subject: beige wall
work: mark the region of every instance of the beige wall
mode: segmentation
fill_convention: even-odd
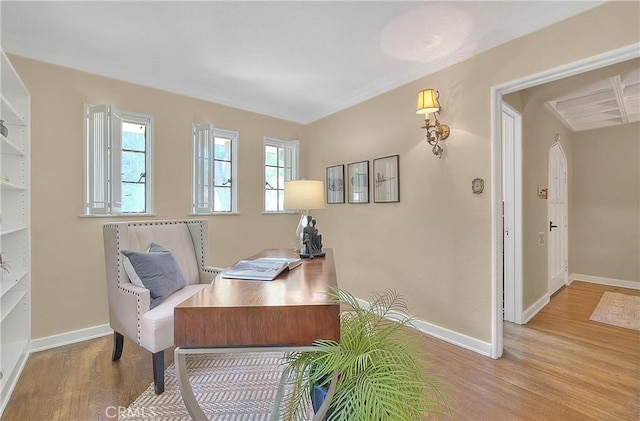
[[[611,3],[507,44],[311,124],[308,139],[318,160],[312,174],[320,178],[327,166],[400,153],[400,204],[329,205],[318,217],[323,227],[325,241],[336,249],[341,284],[359,296],[366,297],[370,291],[392,287],[409,298],[411,313],[423,320],[482,341],[491,342],[491,122],[491,87],[638,42],[638,3]],[[440,89],[443,110],[440,120],[451,126],[451,136],[445,143],[445,155],[440,161],[433,156],[420,128],[422,121],[414,112],[416,92],[429,87]],[[471,193],[471,181],[476,177],[484,178],[486,187],[482,196]],[[540,136],[553,142],[555,132],[569,133],[556,125],[549,133],[541,132]],[[544,182],[547,169],[542,180],[533,173],[527,177],[527,183]],[[600,22],[603,33],[593,32],[593,22]],[[547,224],[538,221],[533,229],[537,234]],[[540,293],[540,285],[532,285],[532,296]]]
[[[260,216],[261,160],[260,147],[262,135],[303,139],[304,163],[308,164],[302,176],[324,178],[325,166],[400,154],[400,204],[331,205],[315,214],[326,246],[335,248],[340,285],[365,299],[370,291],[393,287],[408,297],[412,313],[423,320],[485,342],[491,341],[491,114],[490,87],[637,42],[639,4],[615,2],[507,44],[304,127],[150,89],[16,58],[16,67],[33,95],[33,338],[107,323],[101,236],[102,219],[79,218],[82,198],[82,102],[111,103],[127,110],[150,113],[156,116],[156,209],[160,218],[184,217],[189,208],[189,128],[192,122],[209,120],[220,127],[240,130],[242,216],[210,217],[213,263],[227,264],[235,258],[264,247],[288,245],[292,216]],[[441,120],[453,129],[441,161],[434,157],[424,139],[421,116],[414,114],[416,92],[427,87],[439,88],[444,109]],[[471,179],[485,178],[485,191],[481,196],[471,193]],[[593,21],[601,22],[598,32],[593,31]]]
[[[155,119],[155,220],[185,218],[190,211],[191,155],[191,123],[211,122],[217,127],[239,131],[239,206],[241,215],[208,216],[212,264],[224,265],[268,247],[293,246],[293,232],[297,219],[295,215],[262,215],[262,136],[286,139],[300,139],[302,152],[306,150],[301,134],[303,127],[297,124],[165,92],[13,56],[11,60],[31,93],[32,139],[31,169],[32,195],[32,338],[38,338],[108,323],[101,224],[114,220],[125,220],[129,218],[82,218],[83,200],[83,103],[109,103],[123,110],[152,114]]]
[[[637,219],[640,212],[640,167],[638,157],[640,150],[640,122],[620,126],[575,133],[574,138],[574,203],[571,223],[572,241],[571,257],[573,273],[629,281],[640,282],[640,224]]]

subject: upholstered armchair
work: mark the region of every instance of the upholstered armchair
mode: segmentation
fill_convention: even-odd
[[[113,362],[119,360],[122,353],[124,336],[128,338],[152,353],[155,394],[161,394],[164,390],[164,350],[174,345],[174,307],[211,283],[221,269],[208,266],[208,234],[206,220],[183,220],[179,221],[151,221],[108,223],[104,225],[103,232],[110,327],[114,330]],[[184,278],[177,287],[159,293],[154,290],[155,286],[133,278],[142,271],[173,272],[164,269],[163,262],[169,262],[174,269],[176,262],[179,269],[171,275]],[[133,259],[162,258],[162,264],[155,264],[153,260],[146,267],[137,265],[139,261]]]

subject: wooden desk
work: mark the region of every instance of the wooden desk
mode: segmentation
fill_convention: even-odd
[[[326,293],[331,287],[338,287],[332,250],[327,248],[325,258],[306,259],[300,266],[284,273],[272,281],[253,281],[224,278],[217,279],[210,285],[174,308],[174,325],[175,345],[182,348],[261,346],[290,346],[311,345],[318,338],[339,341],[339,304],[333,303]],[[298,257],[293,250],[272,249],[263,251],[254,257]]]
[[[253,281],[218,277],[211,285],[175,307],[174,313],[175,357],[177,377],[183,399],[192,418],[196,420],[207,420],[194,397],[186,372],[185,354],[207,353],[274,351],[312,351],[315,339],[328,339],[338,341],[340,335],[339,304],[332,302],[327,293],[331,287],[338,287],[332,249],[325,249],[326,257],[304,260],[302,265],[283,273],[273,281]],[[251,257],[298,257],[294,250],[270,249]],[[324,411],[319,411],[313,419],[322,419],[330,400],[330,396]],[[282,378],[276,405],[278,405],[284,383]],[[338,377],[334,372],[333,386]],[[277,406],[272,415],[277,415]]]

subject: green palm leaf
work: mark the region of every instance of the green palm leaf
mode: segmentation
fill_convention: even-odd
[[[343,290],[336,289],[330,292],[334,301],[351,308],[341,313],[341,332],[340,343],[326,340],[318,340],[314,343],[319,349],[314,352],[290,353],[286,358],[286,372],[295,386],[293,395],[286,409],[294,421],[306,419],[306,410],[310,400],[309,393],[314,384],[327,384],[334,370],[338,370],[339,376],[331,407],[332,411],[327,421],[386,421],[390,420],[407,421],[421,421],[425,413],[451,414],[446,394],[450,386],[439,376],[430,370],[425,353],[420,349],[419,336],[414,332],[413,319],[407,315],[407,301],[395,291],[389,290],[373,295],[365,308],[354,296]]]

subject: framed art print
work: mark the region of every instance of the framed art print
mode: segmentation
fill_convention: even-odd
[[[369,203],[369,161],[362,161],[348,164],[348,199],[349,203]]]
[[[344,171],[344,165],[337,165],[335,166],[327,167],[326,172],[326,200],[327,204],[336,204],[345,202],[345,194]]]
[[[399,155],[395,155],[373,160],[374,197],[374,202],[379,203],[398,202],[400,201],[399,192]]]

